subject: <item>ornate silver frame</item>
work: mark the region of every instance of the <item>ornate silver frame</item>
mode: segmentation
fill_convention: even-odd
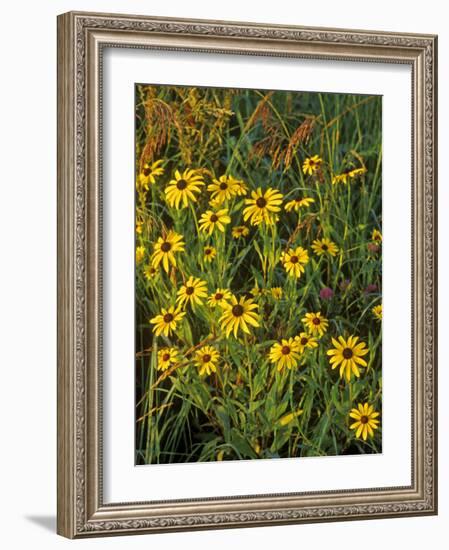
[[[432,35],[406,34],[161,18],[122,15],[69,12],[58,17],[58,522],[58,533],[70,538],[212,528],[225,528],[325,521],[426,515],[437,513],[437,446],[436,433],[437,297],[436,173],[437,37]],[[406,487],[384,488],[264,496],[236,497],[171,502],[104,504],[102,496],[101,385],[102,356],[101,351],[101,164],[100,105],[102,49],[107,46],[261,55],[409,64],[412,68],[413,248],[413,307],[412,470],[412,484]]]

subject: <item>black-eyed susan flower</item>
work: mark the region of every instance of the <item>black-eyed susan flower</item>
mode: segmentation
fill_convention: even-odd
[[[264,193],[260,187],[256,191],[251,191],[251,198],[245,200],[246,206],[243,211],[243,218],[245,222],[249,220],[252,225],[259,225],[260,223],[264,223],[268,225],[274,224],[278,218],[276,213],[281,210],[280,206],[282,202],[283,195],[276,189],[268,188]]]
[[[248,189],[247,190],[247,186],[242,180],[238,180],[233,178],[233,190],[237,196],[242,196],[247,195]]]
[[[350,171],[346,171],[339,174],[337,174],[333,176],[332,180],[332,184],[335,185],[341,183],[346,184],[348,181]]]
[[[312,175],[321,165],[323,161],[322,160],[318,155],[314,155],[314,156],[307,158],[303,161],[302,169],[304,174]]]
[[[144,275],[147,280],[150,281],[155,279],[159,272],[158,269],[155,268],[151,265],[146,265],[144,268]]]
[[[305,208],[310,206],[310,205],[316,201],[313,198],[309,197],[306,197],[302,198],[297,198],[286,203],[284,208],[288,212],[293,211],[298,212],[301,208]]]
[[[377,229],[373,229],[371,237],[372,241],[379,243],[383,242],[382,241],[382,233]]]
[[[165,190],[166,200],[170,206],[179,209],[181,203],[182,201],[182,208],[187,207],[189,203],[189,201],[196,202],[197,199],[196,194],[200,193],[201,189],[201,186],[205,185],[201,174],[197,170],[191,169],[187,169],[181,174],[177,169],[175,172],[175,178],[169,182]]]
[[[178,322],[180,322],[185,315],[185,312],[180,310],[180,308],[175,308],[175,306],[170,306],[168,309],[162,308],[161,313],[150,319],[150,323],[155,325],[153,328],[153,332],[158,336],[162,334],[165,336],[169,336],[176,328]]]
[[[143,166],[142,170],[139,175],[137,179],[137,191],[140,192],[147,191],[150,185],[156,183],[156,177],[160,176],[164,174],[164,169],[161,165],[163,162],[163,160],[159,160],[152,163],[146,162]]]
[[[304,318],[301,319],[306,328],[309,334],[315,336],[322,337],[327,330],[329,322],[320,312],[314,313],[306,313]]]
[[[241,225],[243,226],[234,226],[231,231],[233,238],[237,239],[242,238],[248,236],[249,232],[249,228],[247,226]]]
[[[181,306],[187,304],[196,305],[201,305],[208,294],[207,287],[207,283],[198,278],[190,276],[184,285],[183,284],[179,290],[178,289],[176,302]]]
[[[364,174],[368,171],[367,170],[364,166],[358,168],[352,169],[349,173],[349,177],[351,178],[355,178]]]
[[[217,370],[217,364],[220,358],[219,352],[212,346],[204,346],[198,350],[195,355],[195,362],[199,370],[200,376],[209,375]]]
[[[336,244],[326,237],[322,239],[318,239],[313,241],[312,246],[313,251],[319,256],[325,255],[329,255],[334,257],[338,252],[338,248]]]
[[[364,342],[358,342],[360,337],[351,335],[346,339],[341,336],[338,337],[338,340],[332,337],[332,343],[335,347],[327,351],[327,355],[330,356],[330,362],[332,369],[340,367],[340,377],[344,377],[349,382],[353,373],[356,378],[360,378],[360,372],[359,367],[363,368],[367,366],[367,362],[362,357],[369,353],[369,350]]]
[[[291,369],[297,367],[299,361],[301,356],[300,346],[297,340],[293,338],[283,339],[279,342],[276,342],[271,348],[269,354],[270,362],[276,365],[278,371],[282,371],[285,368]]]
[[[228,209],[226,208],[217,211],[213,211],[209,210],[202,214],[199,222],[200,230],[206,233],[210,236],[216,228],[223,233],[225,230],[225,226],[231,222],[231,218],[228,214]]]
[[[215,247],[208,245],[204,247],[204,258],[205,262],[212,262],[215,257],[216,257],[217,252],[215,248]]]
[[[334,175],[332,179],[332,184],[340,184],[338,183],[346,184],[352,180],[350,179],[354,179],[355,175],[355,169],[348,169],[338,174]]]
[[[223,175],[218,179],[213,179],[212,183],[208,185],[207,189],[211,194],[212,200],[215,200],[218,204],[222,204],[226,200],[231,199],[234,195],[232,188],[232,180],[227,175]]]
[[[293,249],[292,248],[282,253],[281,257],[281,261],[288,275],[292,277],[299,278],[305,270],[304,266],[309,262],[309,258],[307,250],[300,246]]]
[[[374,316],[375,317],[379,320],[382,320],[382,304],[381,304],[374,306],[371,310]]]
[[[302,353],[307,349],[312,349],[318,347],[318,344],[317,339],[306,332],[301,332],[298,336],[294,337],[297,342],[299,347],[300,352]]]
[[[233,294],[229,302],[222,302],[221,305],[223,313],[219,320],[222,329],[228,338],[233,331],[234,337],[236,337],[240,329],[245,333],[250,334],[249,324],[253,327],[259,327],[259,316],[257,312],[258,306],[252,299],[243,297],[238,300]]]
[[[358,168],[348,169],[339,174],[334,175],[332,179],[332,184],[336,184],[340,183],[347,184],[350,180],[362,175],[367,171],[365,167]]]
[[[136,253],[135,251],[136,257],[136,262],[137,264],[142,262],[145,257],[146,250],[144,246],[139,246],[137,247],[136,248]]]
[[[170,367],[176,364],[179,360],[179,354],[176,348],[169,347],[165,347],[158,351],[157,366],[157,370],[165,371]]]
[[[223,175],[218,179],[213,179],[212,183],[208,185],[207,190],[211,193],[211,197],[214,203],[222,204],[226,200],[228,200],[237,195],[243,195],[247,193],[246,188],[243,181],[237,180],[231,176],[227,175]]]
[[[176,268],[176,264],[175,253],[184,251],[185,244],[183,240],[183,236],[172,230],[170,230],[165,237],[159,237],[155,244],[151,262],[153,267],[157,268],[162,263],[164,270],[168,272],[170,263]]]
[[[207,302],[209,306],[213,307],[220,306],[221,306],[223,302],[226,302],[231,299],[232,294],[231,293],[228,289],[217,288],[215,292],[210,295]]]
[[[280,287],[272,287],[270,290],[271,295],[275,300],[279,300],[282,298],[283,294],[283,289]]]
[[[219,209],[222,205],[224,203],[217,199],[212,199],[209,201],[209,205],[214,209]]]
[[[350,425],[350,429],[355,430],[355,436],[358,438],[362,437],[365,442],[368,436],[373,437],[375,429],[378,429],[379,425],[379,420],[377,419],[380,413],[376,412],[373,406],[366,403],[363,404],[359,403],[357,407],[352,409],[349,414],[350,417],[356,421]]]
[[[257,281],[255,281],[255,283],[254,287],[250,290],[249,294],[250,296],[248,297],[257,298],[258,298],[264,295],[265,291],[263,288],[260,288]]]

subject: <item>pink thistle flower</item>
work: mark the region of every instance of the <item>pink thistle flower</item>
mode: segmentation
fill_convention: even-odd
[[[328,300],[329,300],[333,297],[334,293],[334,292],[331,288],[327,287],[325,287],[321,289],[319,294],[321,299]]]

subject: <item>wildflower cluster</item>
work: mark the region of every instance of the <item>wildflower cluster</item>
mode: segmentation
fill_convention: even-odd
[[[138,424],[136,445],[138,463],[337,454],[344,452],[377,452],[380,448],[378,419],[381,395],[381,202],[377,167],[381,135],[370,153],[338,156],[337,139],[323,148],[320,131],[320,118],[295,135],[303,135],[303,142],[285,143],[292,167],[283,169],[274,153],[260,144],[292,124],[293,117],[280,109],[287,109],[280,92],[276,109],[269,94],[234,91],[201,91],[184,88],[140,86],[142,102],[159,98],[172,125],[163,148],[145,126],[137,135],[136,228],[135,234],[138,401],[139,418],[151,418],[151,425]],[[206,141],[215,121],[220,120],[222,130],[213,132],[215,149]],[[335,118],[338,104],[330,93],[325,102]],[[342,127],[352,139],[354,135],[347,129],[352,114],[341,120]],[[311,105],[321,105],[314,94],[307,94]],[[179,130],[177,116],[192,128]],[[198,146],[187,151],[187,139],[193,139]],[[284,126],[277,127],[278,116],[285,116]],[[254,151],[265,151],[262,159],[254,157]],[[300,101],[299,96],[289,93],[293,101]],[[191,121],[185,109],[195,112]]]

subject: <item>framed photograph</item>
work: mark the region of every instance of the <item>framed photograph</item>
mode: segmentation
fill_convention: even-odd
[[[69,538],[182,530],[427,515],[437,513],[436,366],[436,202],[437,36],[70,12],[58,19],[58,533]]]

